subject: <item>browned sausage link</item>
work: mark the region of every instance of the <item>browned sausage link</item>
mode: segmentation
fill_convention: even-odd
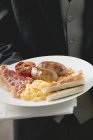
[[[58,76],[65,76],[67,74],[67,70],[65,66],[63,64],[56,62],[48,61],[44,61],[40,63],[39,63],[38,67],[52,70],[56,72]]]
[[[58,79],[58,77],[55,71],[54,71],[47,69],[36,67],[32,67],[32,69],[31,73],[33,78],[36,79],[47,81],[51,81],[49,82],[53,81],[57,81]]]

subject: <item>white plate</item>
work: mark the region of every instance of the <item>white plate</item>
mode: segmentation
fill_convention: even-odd
[[[7,91],[0,87],[0,100],[1,102],[13,105],[22,106],[28,106],[32,107],[30,106],[34,107],[43,106],[52,105],[60,103],[67,101],[68,101],[77,97],[83,94],[89,90],[93,85],[93,66],[89,63],[81,59],[73,57],[65,56],[45,56],[41,57],[38,57],[30,59],[27,59],[34,62],[37,64],[43,61],[52,61],[59,62],[65,65],[65,66],[73,68],[76,71],[83,70],[85,78],[86,83],[85,90],[84,92],[76,94],[76,95],[71,96],[57,100],[48,102],[48,101],[35,102],[20,100],[21,99],[16,99],[10,96],[10,95]],[[9,66],[9,68],[14,69],[15,64],[13,64]]]

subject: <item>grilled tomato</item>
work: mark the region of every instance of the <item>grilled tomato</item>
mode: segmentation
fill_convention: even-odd
[[[26,77],[32,77],[31,73],[32,67],[35,67],[36,66],[34,62],[24,61],[22,61],[18,63],[17,64],[15,67],[16,72],[21,76]]]

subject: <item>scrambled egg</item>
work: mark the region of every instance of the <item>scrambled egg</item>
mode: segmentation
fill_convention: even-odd
[[[26,85],[26,87],[25,91],[21,94],[21,98],[25,100],[37,101],[41,101],[46,99],[47,95],[50,95],[52,93],[46,93],[46,94],[41,91],[41,89],[48,87],[52,84],[51,83],[41,80],[33,80],[35,81],[31,84]]]

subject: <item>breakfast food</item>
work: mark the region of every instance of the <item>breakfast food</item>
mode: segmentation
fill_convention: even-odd
[[[39,62],[38,67],[52,70],[53,71],[55,71],[58,76],[66,76],[67,72],[67,68],[62,64],[57,62],[49,61],[44,61],[40,63]]]
[[[55,92],[52,94],[47,96],[46,100],[49,101],[60,99],[65,97],[73,95],[84,91],[84,86],[78,86],[76,87],[70,88],[63,90]]]
[[[53,100],[62,98],[76,94],[84,91],[84,87],[85,83],[83,71],[80,71],[76,72],[71,68],[69,68],[60,63],[49,61],[44,61],[40,63],[37,66],[34,62],[26,61],[21,61],[15,65],[15,70],[10,70],[7,65],[1,65],[0,68],[0,82],[2,86],[6,88],[10,92],[13,97],[25,100],[32,101],[40,101],[44,100],[51,101]]]
[[[82,71],[78,71],[78,72],[72,74],[67,76],[68,77],[64,77],[56,82],[56,83],[51,84],[50,86],[42,89],[43,93],[54,92],[54,91],[58,91],[62,89],[65,89],[78,86],[86,84],[85,83],[84,76]]]
[[[22,61],[18,63],[15,67],[16,72],[21,76],[25,77],[29,76],[27,77],[31,77],[31,71],[32,67],[35,67],[36,66],[34,62],[30,62],[26,61],[27,62],[24,61]]]
[[[31,73],[33,78],[36,79],[47,81],[49,82],[49,81],[53,82],[51,81],[57,81],[58,80],[58,76],[55,71],[48,69],[37,67],[33,67]]]
[[[13,97],[20,98],[21,93],[23,92],[26,87],[26,85],[32,83],[33,79],[28,77],[26,78],[19,76],[15,71],[8,69],[7,65],[1,65],[0,68],[0,83],[3,87],[9,91],[10,91],[10,92]]]
[[[30,101],[28,100],[35,101],[39,101],[46,100],[46,97],[52,93],[48,93],[44,94],[42,91],[42,89],[51,85],[51,83],[46,81],[40,80],[34,80],[32,84],[28,84],[25,89],[23,93],[22,91],[21,97],[21,99],[26,100]]]
[[[79,93],[83,91],[84,91],[84,85],[85,83],[83,73],[84,72],[80,71],[76,73],[75,73],[64,78],[63,77],[63,81],[61,81],[61,78],[59,81],[55,82],[56,81],[49,82],[42,80],[34,80],[32,84],[28,85],[27,86],[23,93],[21,94],[21,98],[25,100],[41,101],[44,100],[51,101],[57,99],[58,99]]]

